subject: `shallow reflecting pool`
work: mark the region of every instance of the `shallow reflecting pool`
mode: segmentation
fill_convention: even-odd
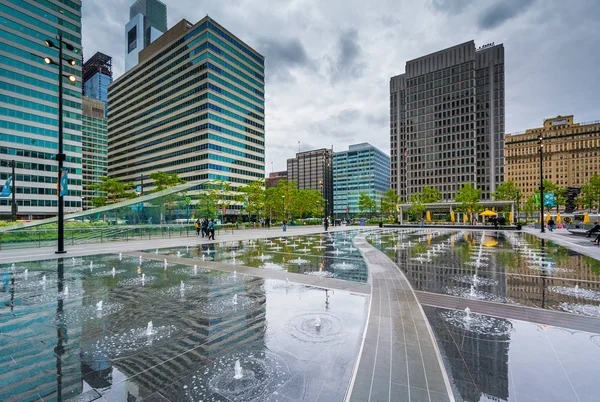
[[[144,250],[157,255],[172,255],[181,257],[198,259],[200,263],[204,261],[215,261],[235,265],[242,265],[258,268],[334,278],[359,282],[367,282],[368,278],[367,267],[358,250],[354,247],[352,242],[354,237],[362,231],[359,230],[339,232],[333,232],[302,236],[283,236],[267,239],[263,239],[203,244],[197,247],[182,247]]]
[[[83,394],[80,400],[93,400],[99,395],[111,401],[160,400],[159,393],[173,400],[215,401],[242,400],[343,400],[358,351],[366,316],[365,297],[341,291],[332,291],[273,280],[188,266],[116,255],[102,255],[90,257],[23,263],[0,266],[0,400],[64,400]]]
[[[423,306],[438,343],[456,400],[469,402],[486,401],[600,401],[600,384],[598,380],[600,373],[600,335],[514,320],[504,319],[452,310]]]
[[[550,241],[545,241],[525,233],[497,231],[420,231],[412,230],[387,230],[382,233],[375,232],[368,236],[369,242],[383,251],[400,266],[415,289],[473,299],[505,303],[512,303],[558,310],[600,318],[600,261],[584,256]]]

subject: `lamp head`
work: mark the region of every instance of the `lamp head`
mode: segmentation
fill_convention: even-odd
[[[67,43],[65,43],[66,48],[71,51],[74,51],[75,49],[71,44]]]
[[[45,42],[46,45],[51,48],[55,48],[56,47],[53,42],[53,41],[49,40],[51,39],[46,39]]]
[[[47,64],[53,64],[52,58],[51,60],[49,57],[44,57],[44,62]]]
[[[70,80],[68,81],[74,82],[76,81],[76,77],[73,75],[69,75],[67,78]]]
[[[73,59],[68,59],[67,61],[70,65],[74,66],[76,65],[76,61]]]

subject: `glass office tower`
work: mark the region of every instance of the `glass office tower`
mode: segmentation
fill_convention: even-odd
[[[333,211],[335,218],[352,218],[361,212],[358,205],[360,194],[364,193],[376,201],[378,210],[385,192],[390,189],[390,157],[377,148],[367,143],[351,145],[348,151],[336,152],[333,158],[333,196],[334,202]]]
[[[264,88],[264,57],[208,17],[193,25],[184,19],[139,53],[140,63],[113,82],[109,88],[109,176],[123,180],[139,182],[141,176],[147,177],[150,173],[158,171],[177,174],[186,181],[221,180],[229,182],[234,189],[264,177]],[[144,190],[153,188],[152,181],[144,181]]]
[[[74,52],[63,47],[63,57],[77,61],[75,67],[63,63],[63,73],[75,75],[77,81],[73,83],[64,78],[63,122],[65,162],[64,166],[69,169],[69,195],[64,197],[66,213],[81,211],[81,182],[82,176],[81,153],[82,142],[81,137],[81,1],[70,0],[19,1],[10,0],[0,2],[1,36],[0,53],[0,180],[3,184],[11,173],[11,160],[16,161],[16,192],[19,218],[30,219],[54,216],[58,214],[57,178],[58,165],[54,157],[58,151],[58,66],[44,63],[43,57],[48,56],[54,60],[58,60],[58,49],[46,46],[45,40],[50,39],[58,46],[57,35],[62,35],[64,41],[74,46]],[[0,198],[0,218],[8,218],[11,214],[10,198]]]

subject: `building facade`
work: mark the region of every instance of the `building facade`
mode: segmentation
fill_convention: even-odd
[[[490,199],[497,186],[504,181],[504,45],[489,44],[476,49],[474,42],[470,41],[435,53],[406,62],[405,73],[391,78],[390,85],[390,120],[391,174],[392,188],[396,190],[402,201],[408,201],[411,195],[422,191],[425,186],[437,188],[441,193],[444,200],[453,200],[461,187],[469,182],[482,190],[482,199]]]
[[[193,25],[183,19],[139,54],[141,63],[117,79],[109,86],[109,176],[127,181],[139,181],[141,176],[147,177],[150,173],[161,171],[171,174],[175,173],[188,182],[215,180],[229,182],[233,190],[265,177],[264,76],[264,57],[236,37],[208,16]],[[151,180],[144,180],[144,191],[153,187]]]
[[[577,189],[588,183],[589,179],[600,171],[600,121],[585,123],[574,123],[574,115],[567,115],[544,120],[543,127],[529,129],[522,133],[507,135],[505,139],[506,163],[506,180],[513,180],[518,188],[522,191],[522,196],[524,200],[539,190],[540,172],[538,137],[543,136],[543,176],[559,186]]]
[[[82,75],[83,85],[83,96],[100,100],[107,105],[108,101],[108,87],[113,80],[112,69],[112,58],[109,56],[99,52],[96,52],[90,59],[83,63]],[[107,117],[107,108],[105,108],[105,117]]]
[[[288,172],[286,171],[280,171],[278,172],[271,172],[268,177],[265,181],[265,188],[276,187],[277,187],[280,180],[288,181],[287,180],[288,176]]]
[[[288,180],[296,181],[298,189],[315,189],[320,191],[322,196],[325,200],[325,211],[327,216],[331,216],[333,212],[333,149],[322,148],[320,149],[297,153],[295,158],[291,158],[287,160],[287,164]]]
[[[63,77],[63,130],[65,161],[63,166],[69,170],[69,194],[64,197],[65,213],[81,211],[82,150],[81,127],[81,0],[46,0],[42,2],[31,1],[5,2],[0,3],[0,15],[2,19],[0,49],[0,179],[3,184],[11,174],[11,160],[16,161],[16,194],[19,218],[34,219],[58,215],[57,179],[58,167],[55,157],[58,151],[58,126],[59,78],[57,65],[44,63],[43,56],[58,62],[58,35],[62,35],[64,42],[72,45],[73,51],[63,46],[63,58],[76,61],[74,66],[63,62],[63,73],[76,76],[75,84]],[[10,198],[0,198],[0,218],[8,218],[11,214]],[[52,48],[45,45],[45,40],[51,40],[56,47]]]
[[[90,187],[94,184],[100,183],[100,177],[108,175],[108,122],[104,115],[105,111],[105,103],[96,99],[90,98],[83,96],[82,101],[82,164],[83,168],[82,177],[82,205],[83,209],[89,209],[93,207],[91,203],[92,199],[101,194]]]
[[[167,31],[167,9],[165,4],[158,0],[137,0],[130,8],[130,21],[126,24],[125,31],[125,41],[126,45],[125,62],[125,71],[129,70],[138,64],[138,58],[139,52],[157,39]]]
[[[377,148],[367,143],[350,145],[349,150],[335,153],[333,159],[333,213],[336,218],[353,217],[361,213],[359,206],[359,198],[361,193],[368,195],[379,205],[386,191],[390,190],[390,157]]]

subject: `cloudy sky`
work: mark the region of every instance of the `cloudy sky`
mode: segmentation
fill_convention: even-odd
[[[201,0],[162,0],[167,4],[169,28],[184,18],[194,24],[207,14],[266,57],[266,171],[286,170],[286,159],[296,154],[299,140],[302,150],[333,146],[335,151],[346,150],[349,144],[368,142],[389,153],[389,78],[403,72],[406,61],[471,39],[478,46],[492,42],[504,44],[506,63],[506,128],[508,133],[541,126],[544,118],[575,113],[575,120],[581,122],[600,119],[600,11],[596,0],[421,0]],[[112,56],[115,78],[124,73],[124,27],[129,18],[129,7],[135,0],[83,0],[83,37],[84,55],[90,58],[97,50]]]

